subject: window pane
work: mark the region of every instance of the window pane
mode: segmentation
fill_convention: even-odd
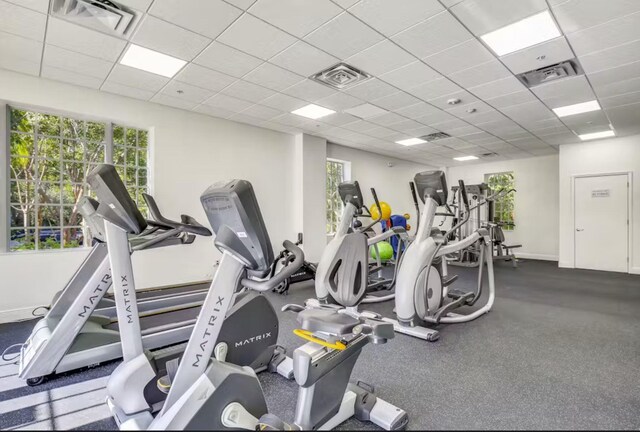
[[[38,138],[38,146],[37,150],[39,158],[44,159],[52,159],[56,160],[56,161],[60,159],[60,154],[61,144],[59,139],[55,138],[43,137]]]
[[[83,229],[80,225],[75,227],[67,227],[62,230],[63,246],[65,248],[73,248],[80,247],[84,246],[84,234]]]
[[[33,135],[30,135],[16,132],[12,132],[10,139],[10,153],[11,157],[33,157],[35,149],[34,146]]]
[[[31,158],[14,157],[16,158],[11,158],[10,169],[10,178],[18,180],[34,180],[35,164],[35,160]]]
[[[37,219],[37,224],[41,227],[60,226],[60,216],[61,206],[38,206]]]
[[[114,126],[113,131],[113,141],[115,145],[119,145],[124,146],[125,142],[124,132],[124,128],[119,126]]]
[[[61,230],[58,228],[51,228],[43,228],[38,230],[38,249],[42,250],[55,249],[61,249]]]
[[[105,162],[105,145],[101,142],[87,142],[85,146],[85,156],[86,160],[90,163],[101,163]]]
[[[125,147],[117,145],[115,145],[113,149],[113,164],[116,165],[124,165],[125,161]]]
[[[132,168],[128,167],[126,169],[126,178],[124,179],[127,186],[136,186],[136,177],[137,171],[135,167]]]
[[[68,204],[72,205],[76,204],[77,200],[81,195],[85,193],[85,186],[81,183],[64,183],[62,186],[62,204]]]
[[[35,228],[30,228],[26,230],[22,229],[12,230],[10,232],[10,236],[9,247],[10,251],[33,250],[35,249]]]
[[[127,128],[126,133],[126,145],[129,146],[135,147],[137,144],[137,131],[134,129]]]
[[[32,206],[25,206],[24,208],[13,204],[10,208],[10,227],[13,228],[29,226],[33,226],[35,223],[35,208]]]
[[[137,151],[135,148],[131,147],[127,147],[126,150],[126,165],[129,166],[135,166],[136,164],[136,155]]]
[[[40,114],[38,117],[38,130],[39,134],[57,137],[60,136],[60,118],[54,115]]]
[[[103,123],[91,122],[87,122],[87,129],[86,136],[87,140],[97,142],[103,142],[105,137],[105,124]]]
[[[31,182],[19,181],[10,181],[10,203],[16,203],[26,205],[33,203],[35,198],[35,183]]]
[[[146,167],[147,165],[147,149],[139,149],[138,152],[138,165],[142,167]]]
[[[61,201],[61,196],[60,183],[46,183],[42,182],[44,183],[39,183],[37,190],[38,194],[38,204],[41,205],[53,204],[58,205]]]
[[[64,160],[75,161],[83,161],[84,157],[84,147],[81,141],[75,140],[64,140],[62,148],[62,156]]]
[[[29,133],[34,133],[35,115],[32,113],[27,111],[16,109],[11,109],[10,118],[11,116],[11,122],[10,129],[13,131],[17,131]]]
[[[63,182],[78,183],[84,182],[85,178],[84,164],[81,162],[63,162]]]
[[[60,182],[60,166],[61,164],[59,160],[46,160],[42,159],[37,162],[38,178],[40,181],[55,182]]]
[[[82,217],[77,211],[75,204],[71,206],[63,206],[63,217],[62,226],[79,226],[82,221]]]
[[[148,144],[148,135],[147,131],[140,130],[139,132],[138,130],[138,147],[143,148],[147,148]]]
[[[62,124],[63,137],[74,139],[84,138],[85,134],[85,128],[86,126],[84,121],[67,118],[64,118]]]
[[[147,185],[147,170],[145,169],[138,169],[138,186],[140,186],[142,187]]]

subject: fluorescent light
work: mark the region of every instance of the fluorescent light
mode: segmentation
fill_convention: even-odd
[[[466,161],[475,160],[479,158],[475,156],[464,156],[462,157],[458,157],[454,158],[454,160],[459,161]]]
[[[582,141],[611,137],[615,136],[615,132],[612,130],[606,130],[608,131],[604,131],[598,132],[579,135],[578,136]]]
[[[592,100],[592,101],[570,105],[556,108],[552,109],[558,117],[564,117],[583,113],[600,110],[601,108],[597,100]]]
[[[407,139],[396,141],[396,143],[402,145],[406,146],[410,146],[420,144],[428,142],[419,138],[410,138],[408,139]]]
[[[481,38],[499,57],[555,38],[561,36],[560,32],[548,10],[542,12],[534,15],[481,36]]]
[[[325,108],[314,104],[310,104],[305,106],[290,113],[294,114],[312,119],[317,119],[335,113],[335,111],[330,109]]]
[[[186,64],[186,61],[139,46],[131,44],[120,61],[120,64],[142,70],[159,75],[171,78]]]

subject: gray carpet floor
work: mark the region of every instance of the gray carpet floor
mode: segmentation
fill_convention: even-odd
[[[405,409],[410,416],[408,429],[640,429],[640,276],[580,270],[558,269],[555,262],[525,261],[515,270],[507,263],[496,264],[497,298],[492,312],[471,323],[440,326],[441,340],[431,343],[400,335],[384,345],[365,347],[352,377],[375,385],[379,396]],[[106,379],[118,362],[56,377],[35,388],[27,387],[17,377],[16,365],[0,365],[0,429],[113,429],[115,425],[104,404]],[[297,385],[267,372],[260,377],[271,410],[286,419],[293,419]],[[22,342],[31,330],[33,321],[0,325],[0,347]],[[304,283],[292,287],[288,296],[268,293],[276,309],[287,303],[300,303],[313,295],[312,284]],[[296,317],[290,313],[281,313],[280,343],[292,351],[301,341],[292,334]],[[472,286],[476,269],[450,268],[461,276],[456,285],[463,290]],[[353,420],[342,425],[340,429],[375,429],[374,425]],[[391,316],[393,303],[383,303],[365,308]]]

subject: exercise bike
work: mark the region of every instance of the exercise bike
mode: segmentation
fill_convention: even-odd
[[[153,352],[144,349],[142,336],[144,331],[141,327],[135,288],[128,236],[139,234],[144,228],[144,220],[113,166],[102,163],[86,177],[90,187],[96,194],[100,203],[96,213],[104,219],[105,236],[109,245],[108,253],[123,351],[123,362],[114,370],[107,383],[108,404],[118,424],[134,424],[160,409],[165,401],[169,384],[158,380],[175,368],[185,349],[186,343],[175,344]],[[293,378],[293,365],[283,349],[277,345],[278,321],[275,311],[267,299],[263,296],[241,290],[233,296],[232,306],[226,311],[224,324],[221,319],[220,335],[208,356],[215,355],[217,359],[249,367],[258,372],[266,370],[278,373],[288,378]],[[171,223],[181,225],[181,230],[187,233],[195,233],[207,229],[198,225]],[[192,319],[183,324],[192,329],[196,320]],[[177,323],[167,322],[164,326],[169,329]],[[228,280],[234,287],[238,285],[238,280]],[[199,317],[204,312],[198,309]]]

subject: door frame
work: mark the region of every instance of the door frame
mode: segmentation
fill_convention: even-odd
[[[627,177],[627,204],[628,208],[627,219],[627,261],[626,272],[631,273],[633,258],[633,172],[629,171],[620,171],[616,172],[590,173],[574,175],[571,176],[571,188],[570,193],[572,238],[573,251],[572,256],[572,267],[576,269],[576,220],[575,185],[576,179],[581,178],[615,176],[623,175]]]

